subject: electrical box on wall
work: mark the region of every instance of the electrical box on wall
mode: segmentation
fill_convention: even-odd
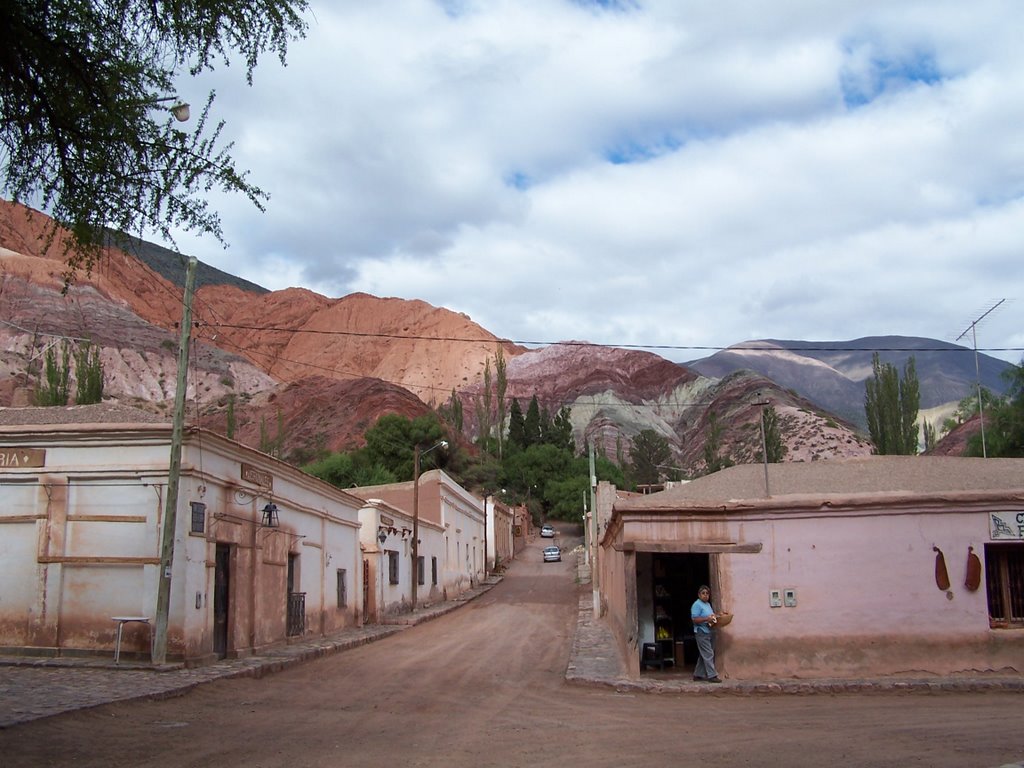
[[[772,608],[782,607],[783,603],[782,594],[780,590],[776,589],[771,589],[769,595],[769,603]]]
[[[783,600],[785,607],[795,607],[797,604],[796,590],[792,588],[786,588],[783,593]]]

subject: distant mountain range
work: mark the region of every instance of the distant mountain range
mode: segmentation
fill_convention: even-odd
[[[893,364],[902,373],[909,358],[913,356],[920,385],[921,409],[930,409],[956,402],[974,393],[977,379],[974,350],[951,343],[925,338],[894,336],[865,337],[849,341],[812,342],[795,340],[763,340],[743,342],[708,357],[685,364],[705,376],[724,377],[738,370],[749,370],[768,378],[783,388],[793,390],[822,408],[866,429],[864,409],[865,381],[872,376],[872,357],[877,350],[881,362]],[[1004,361],[979,352],[977,357],[982,386],[999,395],[1006,391],[1006,382],[1001,375],[1012,365]]]
[[[550,413],[569,405],[578,446],[588,442],[612,458],[627,459],[630,439],[650,428],[670,441],[674,466],[699,473],[712,414],[718,419],[724,453],[737,463],[758,460],[760,401],[769,400],[779,413],[788,460],[815,460],[870,453],[871,447],[863,433],[864,380],[871,374],[872,351],[901,368],[910,355],[915,357],[924,408],[954,404],[973,390],[974,353],[963,347],[927,339],[885,336],[838,342],[750,341],[682,366],[650,353],[565,342],[534,351],[504,342],[463,315],[418,301],[355,294],[334,300],[299,288],[272,292],[209,267],[200,269],[190,391],[190,419],[224,432],[228,400],[234,400],[236,439],[258,448],[269,430],[280,433],[282,453],[298,461],[321,449],[349,449],[384,412],[415,416],[456,396],[464,407],[466,440],[475,438],[484,367],[500,347],[508,363],[508,395],[525,405],[534,394]],[[92,339],[102,350],[108,398],[166,413],[173,397],[184,259],[170,250],[134,240],[128,252],[110,248],[99,267],[63,293],[62,264],[40,250],[39,235],[47,221],[41,214],[0,201],[0,406],[27,405],[34,382],[31,372],[43,346],[59,336]],[[1006,362],[979,354],[984,386],[1001,393]]]

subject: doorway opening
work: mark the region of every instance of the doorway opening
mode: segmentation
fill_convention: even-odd
[[[710,556],[706,553],[637,553],[637,601],[640,647],[649,656],[653,653],[675,671],[693,671],[698,656],[690,614],[692,604],[696,599],[699,586],[710,583]]]
[[[229,544],[217,544],[215,556],[214,595],[214,628],[213,635],[215,656],[219,659],[226,658],[229,647],[229,628],[231,548]]]

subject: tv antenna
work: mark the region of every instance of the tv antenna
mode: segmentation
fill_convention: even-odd
[[[969,324],[969,326],[957,337],[955,341],[959,341],[970,331],[972,339],[976,372],[977,395],[980,421],[983,458],[987,458],[987,453],[984,422],[984,417],[980,371],[976,334],[977,325],[986,317],[997,309],[997,308],[1007,300],[1003,297],[990,308]]]

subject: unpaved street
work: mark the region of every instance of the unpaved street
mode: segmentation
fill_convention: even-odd
[[[570,764],[585,766],[674,766],[678,765],[807,766],[995,766],[1024,760],[1024,698],[1015,693],[871,694],[776,696],[619,694],[609,689],[568,686],[564,679],[578,595],[573,556],[558,565],[541,563],[539,540],[514,564],[501,584],[461,609],[383,640],[260,679],[223,680],[171,700],[109,705],[0,730],[0,766],[238,766],[272,768],[279,766],[506,766]]]

